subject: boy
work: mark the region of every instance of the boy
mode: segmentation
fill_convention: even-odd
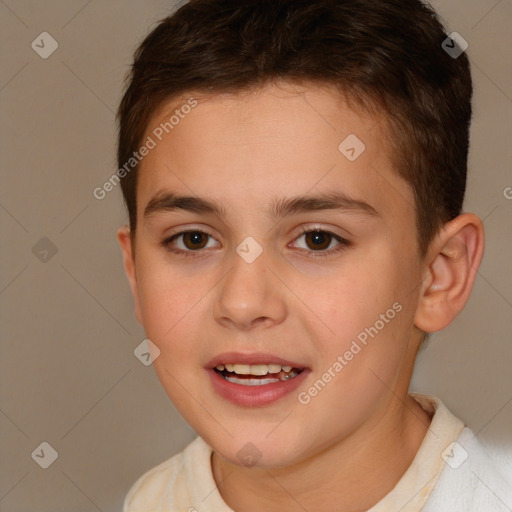
[[[512,511],[512,494],[506,480],[493,466],[471,432],[434,397],[408,393],[415,357],[426,334],[447,327],[467,302],[484,250],[483,223],[473,214],[461,212],[465,188],[472,87],[467,57],[445,33],[433,11],[418,0],[249,0],[193,0],[160,23],[138,48],[128,87],[119,109],[119,174],[131,225],[118,231],[126,272],[134,295],[137,320],[144,326],[158,377],[170,399],[199,436],[183,451],[140,477],[126,496],[124,511],[254,512],[299,511]]]

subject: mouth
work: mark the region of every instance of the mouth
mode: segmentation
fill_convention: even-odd
[[[289,380],[295,378],[303,372],[305,368],[295,368],[288,365],[274,364],[259,364],[255,365],[239,364],[219,364],[213,370],[224,379],[229,382],[245,386],[260,386]]]
[[[311,371],[308,367],[300,363],[289,361],[267,354],[253,354],[232,353],[222,355],[212,360],[206,367],[210,376],[213,389],[221,397],[236,405],[249,407],[262,406],[268,405],[289,394],[299,386]]]

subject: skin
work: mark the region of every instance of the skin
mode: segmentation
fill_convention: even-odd
[[[212,471],[223,500],[235,511],[367,510],[390,492],[410,465],[430,425],[431,417],[407,394],[422,329],[430,333],[442,329],[452,321],[467,301],[483,251],[483,227],[476,215],[464,214],[444,225],[423,257],[418,253],[413,192],[392,168],[385,118],[357,113],[332,88],[315,85],[300,86],[283,83],[264,87],[249,93],[197,96],[199,104],[142,160],[137,191],[138,208],[136,234],[123,227],[117,233],[134,299],[137,318],[161,353],[153,364],[166,393],[189,424],[213,448]],[[251,408],[234,405],[215,394],[204,366],[213,357],[227,351],[266,352],[302,363],[312,371],[300,388],[269,406]],[[374,207],[376,216],[355,209],[310,211],[272,220],[264,212],[274,199],[338,191]],[[306,406],[298,402],[298,393],[308,389],[349,347],[358,334],[375,323],[396,302],[403,308]],[[226,207],[227,217],[184,211],[160,211],[144,218],[144,210],[149,201],[165,191],[214,199]],[[161,241],[190,228],[213,234],[190,258],[166,250]],[[350,241],[338,253],[339,242],[328,236],[322,249],[327,255],[320,258],[314,241],[301,233],[301,228],[328,230]],[[154,113],[144,137],[185,103],[190,94],[167,103]],[[367,147],[352,163],[337,148],[349,134],[355,134]],[[250,265],[236,253],[235,248],[250,235],[264,250]],[[252,467],[244,466],[236,455],[249,441],[258,448],[262,458]],[[198,245],[180,236],[168,245],[191,253]]]

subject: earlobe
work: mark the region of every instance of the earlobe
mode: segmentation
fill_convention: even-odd
[[[473,286],[477,271],[483,257],[484,243],[484,233],[482,221],[475,215],[467,213],[459,216],[444,225],[431,245],[427,261],[431,261],[426,269],[427,274],[421,294],[415,318],[415,326],[426,332],[436,332],[448,326],[460,312],[466,304]]]
[[[135,306],[135,313],[138,321],[142,326],[142,319],[139,296],[138,289],[134,254],[133,252],[134,248],[132,239],[131,232],[128,226],[123,226],[117,230],[117,238],[122,251],[124,268],[134,298]]]

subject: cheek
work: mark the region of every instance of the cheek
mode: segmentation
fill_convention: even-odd
[[[146,251],[142,250],[138,262],[138,287],[145,328],[151,331],[160,337],[171,329],[183,318],[187,315],[207,292],[209,288],[207,283],[201,272],[187,273],[182,272],[179,267],[168,262],[165,256],[158,251],[147,249]]]
[[[173,329],[188,308],[188,301],[180,289],[179,284],[175,282],[172,285],[163,275],[160,279],[154,274],[142,280],[139,285],[141,307],[144,325],[147,335],[155,342],[162,343],[169,332]]]
[[[173,373],[178,370],[172,366],[184,356],[183,351],[191,349],[190,342],[184,329],[190,316],[200,304],[201,291],[189,281],[187,285],[167,267],[151,261],[141,262],[145,270],[140,273],[138,283],[140,306],[145,334],[161,351],[160,357],[155,361],[155,369],[160,363]]]
[[[327,273],[306,279],[297,279],[293,286],[294,291],[302,303],[301,307],[320,327],[316,334],[328,339],[338,340],[340,344],[354,337],[366,327],[371,326],[379,319],[379,315],[389,309],[398,298],[399,292],[393,270],[388,268],[384,272],[371,257],[363,257],[356,255],[345,260],[334,269]]]
[[[160,353],[153,363],[154,369],[166,393],[178,409],[186,415],[191,405],[190,399],[184,389],[191,389],[195,375],[190,370],[190,366],[198,363],[197,354],[201,352],[200,326],[194,332],[193,316],[199,314],[204,305],[200,299],[204,293],[199,284],[180,277],[167,265],[163,265],[157,261],[144,261],[147,271],[142,272],[139,278],[139,288],[144,329],[146,335],[159,349]]]
[[[404,260],[399,262],[389,248],[378,247],[378,256],[370,254],[364,256],[360,255],[335,274],[317,281],[315,286],[310,282],[299,287],[298,295],[309,298],[305,303],[316,314],[311,316],[319,327],[312,337],[316,342],[321,361],[321,370],[329,369],[342,355],[344,368],[342,373],[346,376],[337,380],[342,388],[360,392],[364,388],[376,384],[377,377],[371,373],[370,368],[387,383],[399,369],[413,323],[415,308],[415,294],[411,293],[414,268]]]

